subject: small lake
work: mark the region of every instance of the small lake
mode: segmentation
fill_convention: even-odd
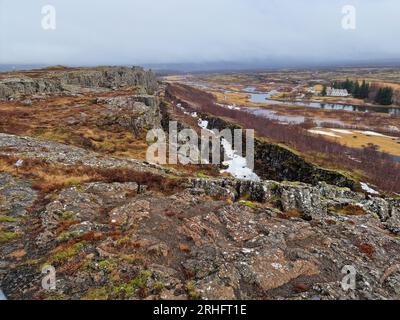
[[[271,99],[272,96],[279,92],[274,90],[264,93],[257,93],[255,87],[248,87],[243,90],[251,95],[249,101],[253,103],[265,104],[280,105],[289,105],[300,106],[309,108],[313,108],[331,110],[340,110],[349,111],[368,112],[385,113],[393,115],[400,116],[400,108],[384,107],[365,106],[351,105],[347,105],[327,103],[313,102],[300,102],[302,101],[287,102]]]
[[[241,109],[260,117],[264,117],[268,119],[277,121],[283,124],[301,124],[305,122],[306,118],[305,116],[289,115],[283,115],[279,114],[276,110],[272,110],[263,108],[255,107],[241,107]],[[343,126],[345,124],[341,121],[333,118],[323,118],[319,119],[313,119],[313,122],[318,126],[322,125],[322,124],[327,122],[331,124],[335,124],[339,126]]]

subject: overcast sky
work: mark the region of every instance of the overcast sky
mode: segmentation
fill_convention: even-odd
[[[343,60],[400,58],[400,0],[394,0],[45,0],[0,0],[0,63],[5,64],[117,64],[180,63],[227,61],[249,62],[279,59],[283,60],[316,61],[326,62]],[[342,7],[349,4],[356,6],[356,30],[342,29]],[[41,23],[43,17],[42,6],[52,4],[56,10],[56,30],[43,30]]]

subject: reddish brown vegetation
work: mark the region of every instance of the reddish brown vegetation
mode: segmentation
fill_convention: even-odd
[[[375,252],[375,250],[373,246],[369,244],[365,243],[361,243],[363,244],[358,244],[357,247],[360,251],[361,252],[367,256],[368,258],[372,259]]]
[[[147,186],[148,189],[168,194],[172,194],[183,189],[183,180],[164,176],[149,172],[141,172],[126,168],[116,168],[112,169],[106,168],[99,168],[83,166],[61,166],[47,162],[46,160],[32,159],[24,159],[24,166],[17,171],[14,166],[17,158],[6,156],[0,156],[0,169],[6,170],[12,173],[25,178],[34,180],[34,188],[44,194],[70,186],[77,184],[89,182],[106,182],[110,183],[117,182],[123,183],[128,182],[135,182],[142,186]],[[68,182],[68,177],[82,177],[82,179],[78,178]]]
[[[265,137],[276,143],[282,143],[302,153],[315,162],[333,168],[346,169],[352,172],[359,171],[363,172],[369,182],[388,192],[400,192],[400,164],[393,161],[391,156],[377,151],[370,148],[360,149],[351,148],[312,135],[299,125],[286,125],[239,110],[232,110],[216,105],[214,96],[200,90],[184,85],[168,85],[166,96],[173,102],[181,102],[188,108],[193,110],[200,111],[219,117],[226,118],[246,128],[251,128],[255,130],[259,136]]]
[[[303,212],[297,209],[293,209],[289,210],[285,211],[287,212],[278,213],[278,217],[282,219],[289,220],[292,218],[301,218],[303,216]]]
[[[186,244],[180,243],[179,245],[179,249],[184,252],[190,252],[190,248],[188,244]]]
[[[300,293],[307,292],[310,288],[310,286],[304,283],[298,283],[294,285],[294,292],[296,293]]]

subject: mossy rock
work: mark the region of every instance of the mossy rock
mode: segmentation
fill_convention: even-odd
[[[3,231],[0,230],[0,244],[2,244],[7,243],[19,238],[21,235],[21,234],[17,232],[13,232]]]

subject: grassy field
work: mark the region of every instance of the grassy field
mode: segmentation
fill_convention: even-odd
[[[318,134],[325,138],[350,147],[362,149],[368,147],[374,147],[378,150],[384,152],[397,156],[400,156],[400,138],[383,135],[376,135],[373,133],[369,133],[365,131],[349,130],[338,129],[322,128],[315,128],[312,130],[319,132],[319,131],[327,133],[326,135],[322,134]]]

